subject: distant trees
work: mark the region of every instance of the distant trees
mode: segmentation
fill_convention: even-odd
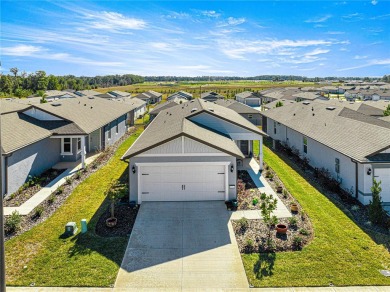
[[[0,96],[7,96],[26,97],[39,91],[52,90],[59,90],[70,89],[77,90],[92,89],[100,87],[106,87],[127,85],[139,83],[143,83],[144,79],[142,76],[130,74],[120,75],[112,75],[89,77],[84,76],[78,77],[71,75],[61,76],[47,75],[45,71],[40,70],[30,74],[26,74],[24,71],[19,74],[20,70],[15,67],[10,69],[11,75],[0,75]]]
[[[390,83],[390,75],[384,75],[382,79],[383,83],[384,82]]]

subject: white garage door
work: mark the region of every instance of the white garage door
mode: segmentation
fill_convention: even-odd
[[[190,165],[188,164],[180,166],[177,165],[173,166],[168,165],[154,166],[141,166],[139,174],[140,178],[139,183],[141,201],[187,201],[210,200],[225,200],[225,165]]]
[[[381,181],[381,186],[382,190],[381,195],[380,193],[383,202],[390,202],[390,169],[388,168],[376,168],[374,171],[374,176],[376,180],[377,181]]]

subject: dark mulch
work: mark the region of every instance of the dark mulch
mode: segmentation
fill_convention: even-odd
[[[38,206],[42,206],[44,211],[39,217],[34,210],[28,216],[22,216],[22,220],[18,231],[10,233],[6,231],[5,240],[8,240],[29,230],[38,224],[44,221],[52,215],[65,201],[77,186],[93,173],[97,171],[106,164],[114,154],[118,146],[134,132],[136,128],[130,128],[128,133],[127,133],[113,145],[109,147],[100,154],[94,162],[89,165],[86,169],[78,172],[77,174],[73,175],[71,180],[60,187],[61,192],[55,191],[43,202]],[[5,216],[6,221],[9,216]]]
[[[277,233],[273,226],[270,235],[271,242],[268,241],[269,234],[269,230],[262,220],[236,220],[232,221],[238,245],[241,253],[288,251],[293,251],[300,250],[312,240],[314,231],[312,224],[307,215],[296,200],[291,195],[284,186],[277,176],[276,173],[265,164],[265,172],[272,172],[272,180],[266,178],[268,182],[278,196],[289,209],[292,203],[298,204],[298,212],[292,213],[294,219],[286,218],[282,218],[278,220],[278,224],[285,224],[288,228],[287,233],[283,235]],[[247,171],[239,171],[237,188],[238,192],[238,210],[258,210],[261,203],[260,193]],[[277,185],[282,187],[282,193],[277,193]],[[254,206],[253,202],[254,197],[258,199],[258,203]],[[298,245],[297,241],[301,241]]]
[[[124,237],[129,236],[133,228],[136,217],[139,209],[138,205],[131,208],[129,204],[120,203],[115,206],[115,218],[117,218],[117,225],[114,227],[107,227],[105,222],[110,216],[109,208],[101,215],[96,225],[95,230],[96,234],[102,237]]]
[[[21,205],[29,199],[40,190],[65,171],[65,169],[57,170],[53,169],[49,169],[40,175],[35,177],[31,181],[31,186],[29,182],[25,183],[19,190],[12,194],[6,197],[4,201],[4,207],[17,207]]]

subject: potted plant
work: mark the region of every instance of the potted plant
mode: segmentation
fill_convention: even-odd
[[[115,208],[115,203],[116,203],[118,199],[122,198],[125,192],[126,192],[126,188],[121,185],[117,181],[113,180],[110,184],[108,190],[106,191],[106,195],[110,201],[110,216],[106,221],[106,226],[108,227],[112,227],[116,226],[117,222],[117,218],[115,218],[115,212],[114,214]]]
[[[282,193],[283,189],[283,187],[278,183],[276,183],[276,187],[277,193]]]
[[[278,224],[277,223],[276,228],[277,233],[282,234],[286,234],[287,230],[287,226],[284,224]]]
[[[291,203],[290,208],[291,211],[294,212],[298,212],[298,205],[295,203]]]

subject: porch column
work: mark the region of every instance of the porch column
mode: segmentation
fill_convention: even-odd
[[[81,157],[82,167],[84,170],[85,166],[85,161],[86,151],[85,142],[86,136],[82,136],[84,137],[81,137]]]
[[[259,163],[260,171],[264,170],[263,169],[263,139],[262,137],[259,141]]]

